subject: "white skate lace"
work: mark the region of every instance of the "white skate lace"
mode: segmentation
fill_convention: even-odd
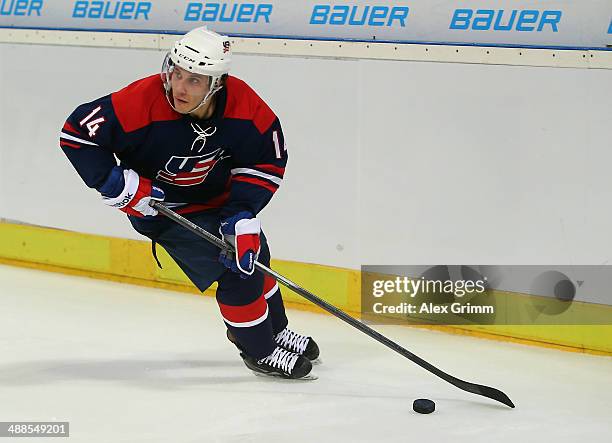
[[[309,337],[302,335],[290,330],[289,328],[285,328],[285,329],[277,334],[275,338],[278,345],[290,350],[299,354],[303,354],[305,351],[309,341]]]
[[[291,374],[299,355],[292,352],[286,350],[277,346],[273,353],[263,359],[258,361],[259,364],[267,364],[272,367],[283,370],[286,373]]]

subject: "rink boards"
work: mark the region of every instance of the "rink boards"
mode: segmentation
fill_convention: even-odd
[[[163,268],[157,266],[151,255],[150,242],[99,236],[48,228],[9,223],[0,223],[0,262],[5,263],[134,284],[176,290],[198,294],[198,291],[160,246],[158,252]],[[431,325],[426,327],[453,333],[473,335],[504,340],[521,342],[575,351],[607,355],[612,355],[612,325],[543,325],[447,326]],[[280,260],[272,260],[272,268],[339,308],[359,317],[360,313],[360,276],[358,271],[335,267]],[[283,294],[290,307],[303,310],[324,312],[288,289]],[[215,285],[203,294],[214,297]],[[589,303],[582,303],[584,309],[589,309]]]

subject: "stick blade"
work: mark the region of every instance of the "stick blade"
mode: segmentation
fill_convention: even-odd
[[[457,386],[469,392],[489,398],[497,401],[511,408],[515,408],[514,404],[511,400],[505,393],[498,389],[487,386],[469,383],[464,386]]]

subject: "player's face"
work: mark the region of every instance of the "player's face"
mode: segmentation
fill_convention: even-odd
[[[171,83],[174,105],[177,110],[182,113],[187,113],[199,105],[204,97],[209,92],[209,77],[202,75],[189,72],[177,66],[175,66],[171,75]]]

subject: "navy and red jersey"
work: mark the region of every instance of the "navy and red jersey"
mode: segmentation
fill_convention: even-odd
[[[175,112],[167,101],[160,75],[154,75],[135,82],[119,91],[79,106],[68,118],[61,131],[60,145],[87,186],[100,190],[113,168],[119,163],[122,168],[135,170],[140,176],[153,180],[153,184],[163,189],[167,202],[181,213],[193,212],[214,208],[221,208],[221,217],[228,217],[244,210],[256,214],[267,204],[281,183],[287,160],[284,139],[279,119],[260,97],[243,81],[228,75],[224,88],[217,92],[215,112],[210,119],[202,120]]]

